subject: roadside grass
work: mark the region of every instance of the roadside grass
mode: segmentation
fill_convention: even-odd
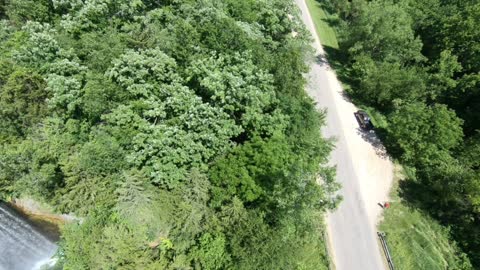
[[[318,1],[319,0],[306,0],[307,6],[310,12],[310,14],[314,23],[317,34],[320,38],[322,45],[326,47],[330,47],[334,49],[338,49],[339,47],[335,31],[328,23],[326,20],[328,20],[329,16]]]
[[[400,165],[396,164],[395,181],[391,194],[391,207],[384,211],[383,219],[378,229],[386,233],[387,242],[391,253],[395,268],[401,270],[408,270],[427,269],[431,270],[442,269],[467,269],[470,264],[466,255],[461,252],[456,244],[451,238],[448,228],[441,225],[426,214],[417,209],[410,207],[399,195],[399,181],[412,181],[410,180],[403,180],[405,174]]]

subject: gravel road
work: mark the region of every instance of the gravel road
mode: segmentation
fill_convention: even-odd
[[[322,130],[322,134],[327,137],[334,137],[336,141],[336,148],[331,155],[331,163],[337,167],[337,180],[343,185],[340,193],[344,199],[337,210],[328,214],[327,223],[331,254],[332,258],[337,270],[369,270],[386,269],[376,235],[376,225],[382,209],[377,203],[387,200],[393,177],[393,166],[391,161],[386,155],[383,147],[373,132],[363,132],[359,127],[354,115],[356,108],[345,96],[340,83],[326,61],[316,61],[312,64],[310,72],[307,76],[308,82],[307,91],[317,104],[317,109],[327,109],[327,126]],[[324,52],[304,0],[294,0],[301,11],[301,19],[312,34],[315,40],[312,46],[316,49],[317,59],[324,59]]]

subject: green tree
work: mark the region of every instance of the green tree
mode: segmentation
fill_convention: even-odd
[[[49,113],[46,100],[50,97],[50,93],[46,88],[46,83],[40,75],[27,69],[16,67],[9,63],[3,62],[4,68],[0,84],[0,116],[2,120],[0,123],[0,138],[5,139],[12,136],[24,136],[29,129],[36,124]]]
[[[13,58],[20,63],[31,67],[40,69],[46,64],[52,62],[58,58],[63,52],[55,38],[56,32],[49,23],[41,23],[32,21],[28,21],[22,28],[23,32],[25,32],[27,36],[26,41],[20,45],[18,49],[13,51]]]
[[[52,96],[48,101],[49,107],[56,111],[57,115],[64,118],[71,117],[78,117],[81,112],[82,96],[85,94],[83,89],[85,82],[85,78],[87,69],[76,62],[66,59],[62,59],[47,65],[49,73],[47,77],[47,90],[51,92]]]
[[[412,102],[425,100],[426,96],[425,73],[421,68],[413,67],[405,67],[397,62],[392,63],[386,62],[376,62],[366,55],[355,56],[355,62],[352,67],[352,71],[358,82],[358,87],[355,91],[354,94],[360,97],[367,102],[384,111],[389,111],[394,107]]]
[[[360,6],[359,15],[352,20],[342,45],[347,47],[350,54],[354,56],[361,54],[366,54],[376,61],[394,62],[402,64],[413,62],[419,62],[425,60],[421,53],[422,44],[419,38],[416,37],[412,28],[413,20],[403,7],[401,2],[395,3],[392,1],[372,1]]]
[[[474,72],[480,70],[480,66],[478,63],[480,60],[480,46],[477,41],[480,37],[480,32],[476,26],[480,21],[480,4],[473,1],[471,2],[465,1],[465,2],[456,4],[457,8],[451,9],[451,16],[446,16],[442,17],[442,26],[440,35],[442,38],[440,46],[444,46],[449,49],[452,49],[455,54],[459,56],[461,62],[466,70]],[[453,5],[451,6],[446,7],[450,9]]]
[[[196,258],[195,261],[199,264],[195,267],[202,269],[214,270],[217,269],[224,269],[226,264],[229,260],[229,256],[225,249],[226,243],[225,237],[222,235],[216,236],[206,233],[200,239],[200,243],[198,249],[194,250],[192,256]]]
[[[26,21],[30,21],[49,22],[52,18],[52,10],[53,8],[49,0],[6,0],[5,10],[6,14],[10,20],[18,24],[25,23]]]
[[[233,118],[246,131],[249,138],[253,135],[270,136],[275,132],[281,130],[285,125],[285,118],[279,110],[275,108],[278,103],[272,83],[272,76],[254,65],[249,54],[242,55],[238,53],[232,56],[226,55],[216,56],[200,59],[192,63],[190,68],[187,70],[189,83],[196,91],[196,92],[214,106],[219,107]]]
[[[463,121],[456,116],[454,112],[443,105],[438,104],[430,107],[420,103],[412,103],[401,107],[397,111],[392,114],[389,132],[390,139],[401,152],[402,159],[409,164],[427,166],[435,161],[449,155],[449,151],[458,145],[461,141],[463,134],[461,126]]]
[[[458,82],[455,78],[456,74],[462,71],[462,67],[457,58],[452,52],[447,50],[448,51],[441,51],[440,58],[437,63],[433,66],[434,72],[431,76],[430,81],[431,88],[429,92],[429,100],[435,100],[439,97],[446,100],[448,95],[457,88]]]

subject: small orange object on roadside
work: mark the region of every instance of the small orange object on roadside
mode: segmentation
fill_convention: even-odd
[[[389,208],[390,207],[390,203],[389,202],[385,202],[384,204],[384,208]]]

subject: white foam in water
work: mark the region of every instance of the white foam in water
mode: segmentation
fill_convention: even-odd
[[[47,259],[37,262],[35,265],[31,270],[39,270],[43,267],[46,266],[50,267],[54,266],[57,262],[57,258],[49,258],[51,259]]]
[[[49,265],[53,262],[52,267],[56,260],[50,258],[55,254],[57,246],[46,238],[22,218],[4,204],[0,202],[0,270],[38,270],[44,265]]]

